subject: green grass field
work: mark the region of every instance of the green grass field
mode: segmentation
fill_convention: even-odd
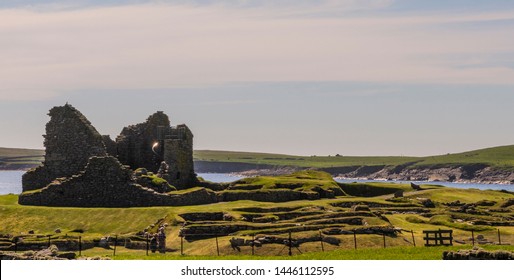
[[[428,167],[461,166],[465,165],[480,164],[510,170],[514,170],[514,145],[482,149],[461,153],[423,157],[383,156],[378,157],[366,156],[302,156],[262,153],[203,150],[198,150],[194,152],[194,160],[200,161],[227,162],[262,164],[277,166],[286,166],[324,168],[337,167],[362,166],[390,166],[407,165],[410,167]],[[44,151],[27,149],[0,148],[0,165],[16,165],[21,166],[29,164],[36,165],[40,163],[43,159]]]
[[[144,250],[127,249],[119,245],[115,259],[218,259],[216,245],[218,241],[221,259],[289,259],[283,244],[269,244],[256,248],[254,257],[249,246],[243,247],[240,252],[231,248],[229,240],[233,237],[248,239],[251,235],[287,238],[287,231],[292,230],[293,239],[318,237],[321,230],[335,228],[350,230],[369,227],[392,227],[404,229],[397,236],[385,236],[387,248],[383,248],[384,237],[380,234],[357,234],[358,251],[354,249],[353,235],[344,233],[327,235],[341,240],[339,245],[324,244],[325,252],[321,252],[321,242],[306,242],[301,245],[302,254],[294,250],[294,259],[440,259],[444,250],[470,249],[473,229],[476,238],[480,234],[489,244],[479,246],[492,249],[514,250],[514,225],[494,226],[476,223],[480,221],[497,223],[513,220],[514,206],[501,207],[507,200],[514,198],[513,194],[507,192],[457,189],[424,185],[422,191],[413,191],[407,184],[373,183],[368,184],[356,183],[341,185],[342,189],[348,191],[349,196],[340,196],[334,199],[304,200],[278,203],[243,200],[204,205],[173,207],[111,208],[86,208],[22,206],[17,203],[18,195],[0,195],[0,233],[32,237],[51,235],[57,239],[78,235],[77,231],[82,231],[83,240],[90,241],[106,236],[118,236],[122,238],[134,238],[135,234],[147,228],[155,229],[155,225],[167,223],[167,247],[173,250],[164,255],[154,253],[147,257]],[[184,240],[184,256],[180,255],[180,231],[185,219],[179,215],[187,213],[221,212],[232,217],[232,221],[188,221],[187,227],[206,227],[213,231],[219,225],[243,227],[231,235],[219,236],[217,242],[213,235],[196,240]],[[423,247],[423,230],[433,230],[452,229],[456,246],[428,248]],[[268,177],[252,179],[265,185],[273,185],[298,182],[301,172],[295,175],[278,177],[286,181],[272,180]],[[457,212],[443,203],[457,201],[464,203],[477,203],[474,213]],[[99,256],[112,257],[112,250],[95,247],[84,251],[82,255],[93,257]],[[345,224],[338,221],[347,217],[358,217],[365,222],[360,225]],[[370,211],[352,210],[349,205],[370,204]],[[405,198],[393,199],[391,193],[398,189],[404,190]],[[435,204],[435,208],[423,208],[421,201],[430,198]],[[497,230],[501,230],[501,243],[510,245],[494,246],[490,244],[499,242]],[[321,177],[320,181],[324,184],[330,179]],[[480,201],[488,201],[488,206],[481,206]],[[306,172],[306,176],[313,176],[318,173]],[[55,234],[54,229],[60,229],[63,233]],[[305,183],[315,179],[307,178]],[[415,231],[413,239],[410,230]],[[28,234],[31,229],[36,233]]]
[[[481,164],[510,170],[514,169],[514,145],[490,148],[460,153],[435,156],[421,157],[401,157],[395,156],[373,157],[345,156],[298,156],[274,154],[224,151],[196,150],[194,154],[194,160],[221,162],[236,162],[285,166],[311,167],[322,168],[356,166],[389,166],[408,165],[411,167],[432,167],[457,166],[477,164]]]
[[[147,257],[145,252],[136,252],[128,250],[121,250],[114,257],[111,250],[99,249],[93,249],[84,253],[85,256],[99,256],[108,257],[117,260],[441,260],[444,251],[470,250],[474,246],[464,245],[465,246],[442,247],[425,247],[421,246],[415,247],[405,247],[407,246],[376,249],[378,248],[346,249],[342,250],[340,249],[324,252],[315,252],[300,254],[296,252],[291,257],[285,256],[239,255],[235,254],[231,255],[209,256],[197,256],[174,254],[150,254]],[[499,250],[514,251],[514,246],[508,245],[482,245],[481,248],[492,251]]]

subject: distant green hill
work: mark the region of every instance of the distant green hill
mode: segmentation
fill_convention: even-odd
[[[36,166],[40,164],[43,160],[44,150],[30,149],[4,148],[0,147],[0,169],[24,169]]]
[[[462,153],[423,157],[378,156],[299,156],[279,154],[225,151],[203,150],[198,150],[194,152],[194,161],[200,161],[215,162],[246,163],[279,166],[286,166],[324,168],[354,166],[395,166],[408,165],[412,167],[432,167],[461,166],[478,164],[508,170],[514,170],[514,145],[505,146],[482,149]],[[0,148],[0,169],[20,169],[38,165],[42,162],[44,154],[44,150],[30,149]]]
[[[355,166],[391,166],[408,165],[412,167],[431,167],[462,166],[474,164],[478,164],[510,170],[514,170],[514,145],[497,147],[477,150],[462,153],[423,157],[414,157],[384,156],[377,157],[363,156],[298,156],[275,154],[225,151],[197,150],[194,154],[195,161],[227,162],[238,163],[247,163],[280,166],[314,167],[321,168]]]

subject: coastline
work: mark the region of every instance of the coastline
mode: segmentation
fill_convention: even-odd
[[[354,180],[391,181],[389,182],[402,181],[431,182],[444,182],[468,184],[485,184],[514,185],[514,172],[506,170],[496,169],[485,166],[462,166],[412,169],[387,166],[354,166],[348,167],[315,168],[329,173],[335,178]],[[267,176],[277,176],[289,174],[294,172],[313,168],[304,168],[292,166],[279,166],[263,165],[243,163],[239,164],[232,162],[195,162],[195,169],[197,173],[224,173],[244,177]]]
[[[429,183],[440,182],[446,182],[460,184],[483,184],[506,185],[514,185],[514,172],[486,167],[474,170],[471,172],[464,167],[448,167],[417,169],[407,169],[399,171],[391,167],[387,167],[376,168],[368,166],[360,166],[362,167],[320,168],[316,169],[330,173],[335,179],[363,181],[370,180],[374,181],[395,182],[409,182],[411,181]],[[279,166],[261,165],[242,163],[209,162],[208,166],[199,161],[194,163],[201,166],[194,171],[197,173],[210,173],[229,174],[232,176],[244,177],[267,176],[277,176],[289,174],[294,172],[314,168],[305,168],[290,166]],[[4,165],[0,167],[0,171],[27,171],[39,165]]]

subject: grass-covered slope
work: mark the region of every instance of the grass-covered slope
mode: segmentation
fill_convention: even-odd
[[[367,165],[371,166],[382,165],[398,165],[418,160],[418,158],[412,157],[397,157],[393,156],[371,157],[345,156],[299,156],[275,154],[243,152],[222,151],[202,150],[198,150],[194,152],[194,159],[198,161],[225,162],[234,162],[286,166],[311,167],[320,168],[346,166],[358,166]]]
[[[514,169],[514,144],[509,146],[505,146],[482,149],[461,153],[436,156],[424,157],[422,161],[420,161],[415,165],[420,166],[439,166],[481,164],[507,169]]]
[[[358,156],[342,156],[338,155],[330,156],[298,156],[262,153],[236,152],[222,151],[200,150],[195,151],[194,155],[194,159],[198,161],[217,162],[222,162],[262,164],[276,166],[310,167],[317,168],[345,167],[358,166],[401,166],[401,165],[413,167],[443,167],[462,166],[476,164],[501,168],[502,169],[514,170],[514,145],[511,145],[471,151],[462,153],[423,157],[412,157],[384,156],[380,157]]]
[[[341,189],[337,182],[336,183],[330,174],[324,172],[309,170],[305,170],[282,176],[261,176],[249,178],[245,178],[232,183],[230,185],[227,189],[230,190],[271,190],[284,189],[302,192],[331,192],[336,196],[341,196],[346,194]]]
[[[194,152],[194,160],[224,162],[237,162],[308,167],[360,166],[365,165],[369,166],[384,165],[398,165],[412,163],[416,166],[445,165],[474,164],[483,164],[494,166],[510,168],[514,167],[514,145],[488,148],[461,153],[442,155],[437,156],[417,157],[381,156],[382,157],[356,156],[299,156],[275,154],[225,151],[199,150]],[[0,147],[0,162],[7,164],[38,164],[43,160],[44,150],[32,149],[4,148]]]
[[[302,156],[262,153],[205,150],[195,150],[194,155],[194,161],[241,163],[246,163],[279,166],[290,166],[306,168],[310,167],[317,168],[345,167],[356,166],[394,166],[407,165],[413,167],[433,167],[456,166],[477,164],[501,168],[501,169],[514,170],[514,145],[482,149],[461,153],[434,156],[418,157],[382,156],[378,157],[362,156]],[[44,150],[30,149],[0,148],[0,168],[5,168],[8,164],[12,168],[18,166],[22,167],[25,165],[38,165],[43,160]]]
[[[514,242],[514,194],[502,191],[456,189],[426,185],[422,185],[422,190],[414,190],[408,185],[388,183],[354,183],[337,185],[327,173],[312,171],[304,171],[285,176],[248,178],[232,184],[243,197],[257,188],[269,190],[297,189],[308,192],[319,188],[328,190],[341,187],[348,195],[329,199],[299,200],[284,202],[265,202],[241,200],[194,206],[123,208],[76,208],[23,206],[18,204],[16,195],[0,195],[0,235],[24,236],[28,240],[49,234],[56,241],[81,234],[85,241],[92,242],[103,236],[118,235],[121,240],[141,241],[141,235],[136,234],[146,229],[153,233],[158,226],[167,223],[167,246],[175,250],[180,247],[181,240],[180,235],[184,237],[184,253],[189,256],[204,256],[198,258],[208,258],[217,254],[216,243],[222,255],[234,255],[235,259],[251,258],[251,248],[244,244],[236,251],[229,242],[233,238],[241,240],[264,240],[261,247],[255,248],[256,254],[265,259],[285,255],[284,244],[290,231],[304,255],[297,257],[301,259],[440,259],[440,249],[412,248],[413,240],[420,246],[423,242],[422,230],[453,229],[456,245],[471,246],[470,236],[472,230],[483,237],[484,244],[492,244],[498,240],[498,228],[501,232],[502,244]],[[135,259],[147,258],[143,250],[126,249],[120,245],[118,258]],[[96,247],[82,253],[87,256],[112,255],[111,251]],[[181,258],[178,251],[158,257],[154,255],[148,258]],[[358,246],[363,249],[355,254],[353,232],[357,232]],[[384,240],[391,249],[381,250],[375,255],[370,252],[382,247]],[[393,198],[392,192],[403,189],[405,197]],[[326,253],[320,253],[320,233],[323,237]],[[405,250],[412,252],[407,255],[398,255]],[[55,229],[61,229],[61,234],[54,233]],[[410,231],[414,230],[414,238]]]

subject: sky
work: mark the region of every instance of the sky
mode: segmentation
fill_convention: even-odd
[[[168,114],[173,124],[186,123],[194,133],[195,149],[250,151],[303,155],[401,155],[419,156],[452,153],[487,147],[514,144],[514,1],[504,0],[282,0],[221,0],[167,1],[77,0],[65,1],[1,0],[0,5],[0,147],[43,148],[44,127],[49,109],[69,102],[86,115],[99,132],[115,138],[124,126],[141,122],[158,109]]]

